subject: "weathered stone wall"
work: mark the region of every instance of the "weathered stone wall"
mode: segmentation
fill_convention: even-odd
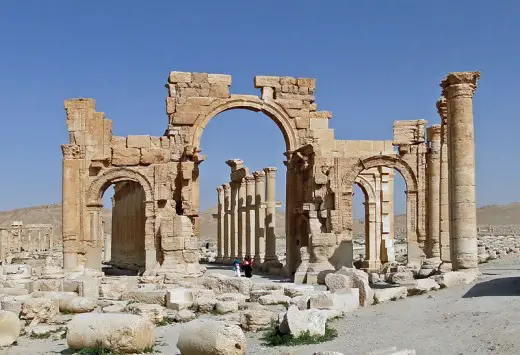
[[[115,186],[114,203],[112,213],[112,226],[111,257],[110,264],[114,266],[122,268],[139,270],[145,268],[145,260],[146,256],[145,251],[145,197],[143,189],[138,183],[132,182],[120,183]]]

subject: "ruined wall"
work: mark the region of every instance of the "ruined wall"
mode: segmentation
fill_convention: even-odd
[[[112,226],[111,257],[110,264],[117,267],[135,270],[143,269],[145,266],[145,218],[145,195],[143,189],[138,183],[132,182],[117,184],[115,188],[114,200],[114,204],[112,212]]]
[[[15,258],[36,258],[48,256],[54,256],[57,252],[58,254],[54,261],[57,265],[61,265],[61,257],[58,256],[61,251],[61,241],[54,236],[53,226],[49,224],[31,224],[23,225],[23,221],[13,221],[10,227],[4,229],[0,229],[0,261]]]

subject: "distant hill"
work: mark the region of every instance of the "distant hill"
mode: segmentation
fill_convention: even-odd
[[[21,221],[25,224],[45,223],[54,225],[55,235],[61,235],[61,205],[57,204],[51,204],[10,210],[8,211],[0,211],[0,228],[5,228],[11,225],[11,221]],[[478,224],[483,226],[492,225],[520,225],[520,203],[517,202],[504,205],[489,205],[481,207],[477,209],[477,218]],[[201,236],[210,237],[216,235],[217,221],[211,216],[218,210],[214,207],[200,213],[201,225]],[[285,212],[282,210],[278,210],[276,216],[276,229],[275,231],[278,236],[285,236]],[[111,210],[103,209],[103,218],[105,222],[105,232],[110,233],[111,227]],[[406,219],[405,215],[396,215],[394,220],[395,224],[395,228],[404,228]],[[365,228],[362,220],[355,220],[354,227],[354,234],[362,234]]]

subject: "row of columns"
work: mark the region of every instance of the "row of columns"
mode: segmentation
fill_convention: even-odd
[[[430,258],[440,258],[441,267],[457,269],[470,269],[478,267],[477,231],[476,210],[475,179],[475,156],[473,110],[472,100],[480,76],[480,72],[459,72],[449,74],[442,82],[443,96],[437,101],[437,108],[442,121],[440,125],[429,127],[428,136],[430,143],[430,151],[428,155],[429,199],[428,213],[429,217]]]
[[[265,168],[261,171],[255,171],[251,176],[241,160],[236,159],[225,162],[231,167],[231,183],[217,187],[218,207],[217,212],[214,216],[217,220],[217,255],[216,262],[221,263],[229,263],[236,257],[243,257],[248,256],[253,257],[255,266],[261,266],[266,269],[280,266],[276,252],[276,237],[275,233],[276,215],[276,208],[281,206],[276,200],[276,167]]]

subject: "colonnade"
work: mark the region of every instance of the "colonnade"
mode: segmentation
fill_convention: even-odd
[[[476,212],[475,179],[475,158],[473,108],[472,100],[480,77],[480,72],[455,72],[448,75],[441,83],[442,91],[442,96],[437,102],[437,107],[441,120],[441,125],[435,125],[428,128],[428,139],[430,143],[430,148],[428,156],[428,177],[429,203],[428,207],[429,225],[429,258],[436,259],[443,269],[472,269],[478,267],[477,231]]]
[[[261,267],[267,271],[271,268],[282,267],[276,254],[276,237],[275,233],[276,217],[276,208],[282,205],[276,201],[276,167],[268,167],[250,174],[248,168],[243,166],[243,160],[234,159],[225,162],[231,167],[230,182],[217,187],[218,205],[217,215],[213,216],[217,219],[217,255],[216,262],[221,263],[229,263],[237,256],[241,258],[248,256],[253,257],[255,267]]]

